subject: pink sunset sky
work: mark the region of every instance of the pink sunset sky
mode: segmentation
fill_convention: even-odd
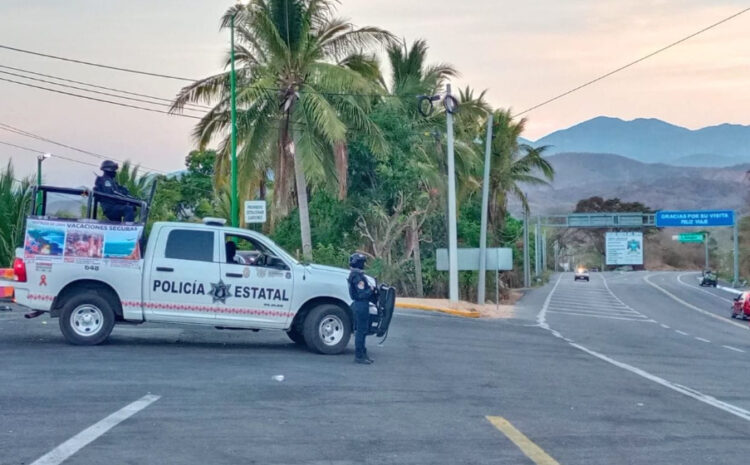
[[[487,98],[492,105],[521,111],[693,33],[748,6],[746,2],[726,0],[540,0],[525,2],[490,0],[449,1],[445,0],[344,0],[338,11],[356,24],[382,26],[409,42],[424,37],[430,46],[429,61],[452,63],[462,74],[453,87],[470,86],[477,90],[488,89]],[[0,5],[0,44],[86,60],[180,76],[201,77],[218,71],[228,48],[228,32],[219,30],[219,17],[232,2],[200,0],[73,0],[66,2],[50,0],[4,0]],[[750,124],[750,34],[750,11],[676,47],[565,98],[528,113],[526,137],[533,140],[601,114],[621,118],[654,117],[693,129],[723,123]],[[185,156],[193,146],[190,134],[194,121],[111,106],[0,82],[0,121],[65,143],[166,171],[181,170]],[[170,98],[183,83],[98,69],[0,50],[0,64]],[[45,179],[49,183],[91,184],[95,168],[54,158],[45,162]],[[98,164],[94,158],[0,130],[0,140]],[[12,158],[19,176],[35,173],[35,154],[0,145],[0,163]]]

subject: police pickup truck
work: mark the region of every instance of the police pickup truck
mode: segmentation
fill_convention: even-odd
[[[143,238],[143,223],[111,223],[89,218],[68,220],[38,215],[27,217],[24,246],[17,250],[14,265],[16,302],[34,310],[25,316],[32,318],[48,312],[53,317],[59,317],[60,330],[68,342],[79,345],[94,345],[106,341],[116,323],[141,323],[148,322],[194,324],[227,329],[284,330],[292,341],[324,354],[336,354],[345,350],[352,332],[352,317],[347,282],[348,270],[299,262],[267,237],[254,231],[224,226],[224,220],[208,219],[201,223],[155,222],[146,242]],[[382,335],[390,323],[392,298],[386,319],[373,315],[371,329]],[[373,305],[370,313],[377,313],[379,308]]]

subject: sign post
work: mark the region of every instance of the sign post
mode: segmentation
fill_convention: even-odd
[[[640,232],[608,232],[605,234],[606,242],[606,265],[643,265],[643,234]]]
[[[732,226],[735,224],[734,217],[734,211],[728,210],[706,210],[702,211],[660,211],[656,213],[655,223],[657,227],[703,227],[708,226],[712,227],[721,226]]]
[[[260,201],[245,201],[244,209],[245,215],[245,224],[258,223],[265,223],[267,219],[266,202],[262,200]]]
[[[676,236],[677,240],[682,243],[700,243],[704,242],[704,233],[701,232],[697,233],[682,233]]]

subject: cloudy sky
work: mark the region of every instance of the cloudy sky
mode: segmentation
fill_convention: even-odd
[[[343,0],[339,12],[357,24],[382,26],[408,41],[424,37],[430,46],[430,62],[450,62],[462,73],[453,86],[488,90],[488,98],[492,105],[523,110],[651,52],[747,7],[747,2],[731,0],[494,0]],[[219,71],[228,46],[228,32],[219,30],[219,18],[232,1],[200,0],[1,0],[0,5],[0,44],[95,62],[195,78]],[[594,85],[525,115],[528,119],[526,138],[534,139],[599,115],[624,118],[655,117],[693,129],[723,123],[750,124],[750,18],[749,12],[702,35]],[[79,148],[121,159],[131,159],[155,170],[168,171],[180,169],[185,156],[192,147],[191,132],[194,120],[112,106],[0,81],[0,122]],[[0,65],[28,70],[153,95],[172,98],[183,82],[109,71],[27,55],[0,49]],[[66,157],[97,165],[98,159],[0,129],[0,141],[58,154],[44,164],[46,182],[62,184],[90,184],[96,167],[61,159]],[[0,163],[12,158],[19,177],[35,173],[35,154],[0,144]],[[0,79],[30,82],[1,72]]]

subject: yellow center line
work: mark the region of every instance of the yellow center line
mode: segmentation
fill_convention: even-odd
[[[561,465],[556,460],[551,457],[543,450],[517,429],[508,421],[502,417],[498,416],[486,416],[487,420],[507,437],[530,459],[538,465]]]

